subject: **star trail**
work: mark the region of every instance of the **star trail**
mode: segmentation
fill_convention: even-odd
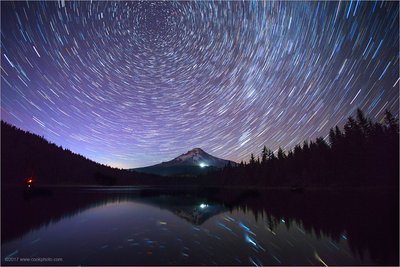
[[[399,2],[279,2],[275,1],[213,2],[85,2],[7,2],[1,1],[1,115],[3,120],[44,137],[49,141],[101,163],[124,168],[145,166],[168,160],[195,147],[200,147],[212,155],[236,161],[248,160],[250,153],[258,153],[264,145],[276,151],[280,145],[287,151],[303,141],[327,136],[331,127],[344,124],[348,116],[353,115],[358,107],[374,120],[381,121],[386,108],[398,117],[399,101]]]

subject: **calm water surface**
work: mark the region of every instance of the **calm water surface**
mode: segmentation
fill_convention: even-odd
[[[5,192],[9,205],[4,205],[4,197],[2,203],[2,264],[17,265],[35,264],[40,265],[246,265],[356,265],[398,264],[398,205],[394,196],[386,193],[345,193],[310,192],[296,193],[282,190],[261,192],[231,190],[212,192],[158,190],[130,188],[109,189],[76,188],[72,189],[54,189],[33,194],[24,194],[17,190]]]

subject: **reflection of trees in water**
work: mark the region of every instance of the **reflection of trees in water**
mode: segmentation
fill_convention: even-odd
[[[264,220],[271,231],[274,231],[283,220],[288,230],[294,222],[308,233],[313,233],[318,238],[325,236],[337,242],[341,239],[343,233],[345,234],[352,252],[362,257],[367,249],[370,253],[372,260],[378,264],[384,265],[389,264],[398,264],[398,240],[399,232],[398,193],[392,192],[331,192],[323,191],[307,192],[300,194],[291,192],[271,190],[252,198],[243,199],[238,203],[230,196],[226,196],[229,201],[225,203],[231,211],[236,210],[253,213],[256,220]],[[222,194],[219,199],[225,199]]]
[[[39,189],[35,191],[28,192],[18,188],[3,188],[2,189],[2,242],[6,242],[21,236],[32,230],[55,223],[64,218],[71,217],[88,209],[97,207],[112,203],[124,201],[132,201],[139,202],[162,208],[168,210],[191,223],[199,225],[203,223],[210,218],[226,210],[222,205],[214,204],[207,207],[208,208],[203,210],[198,206],[207,199],[205,198],[194,198],[187,195],[187,192],[180,190],[175,191],[171,190],[166,191],[143,189],[126,193],[116,190],[105,191],[99,190],[90,191],[77,188],[54,188],[46,190]],[[166,192],[170,196],[165,196]]]
[[[82,191],[78,189],[54,190],[53,194],[25,199],[21,193],[10,190],[2,190],[2,242],[17,238],[31,230],[56,222],[63,218],[72,216],[87,209],[113,202],[128,201],[142,202],[168,210],[183,219],[193,224],[202,224],[206,220],[227,210],[239,210],[252,215],[256,221],[265,221],[268,228],[272,231],[276,230],[277,226],[284,223],[289,230],[294,223],[298,225],[307,233],[314,234],[318,238],[325,236],[335,241],[340,241],[341,235],[345,233],[352,252],[362,257],[364,252],[368,250],[373,261],[380,265],[390,264],[394,265],[398,264],[398,194],[391,192],[343,192],[309,191],[298,193],[282,190],[260,192],[252,191],[217,190],[213,196],[208,193],[208,200],[197,191],[195,198],[180,194],[165,196],[168,192],[158,192],[154,194],[129,194]],[[204,211],[199,208],[200,203],[206,203],[210,204]]]
[[[74,190],[54,189],[50,190],[51,193],[39,193],[32,191],[31,193],[25,192],[19,188],[6,188],[2,187],[2,207],[1,211],[2,229],[2,242],[6,242],[15,238],[19,237],[32,230],[55,223],[64,218],[73,216],[78,213],[90,208],[103,205],[112,200],[113,196],[106,198],[99,194],[91,194],[83,193],[79,190]]]

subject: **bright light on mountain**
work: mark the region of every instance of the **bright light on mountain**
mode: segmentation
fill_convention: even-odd
[[[202,204],[204,203],[200,204],[200,208],[203,209],[209,206],[206,204]]]
[[[202,168],[209,166],[208,165],[202,162],[198,165]]]

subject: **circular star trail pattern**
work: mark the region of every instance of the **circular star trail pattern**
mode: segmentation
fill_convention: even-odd
[[[57,144],[104,164],[121,167],[139,167],[168,160],[194,147],[199,147],[216,156],[237,161],[248,159],[250,152],[258,153],[264,145],[274,150],[280,146],[287,150],[304,141],[327,136],[330,128],[336,125],[342,126],[348,117],[359,107],[373,119],[380,121],[386,108],[398,116],[399,80],[399,2],[245,2],[63,2],[1,2],[1,67],[1,103],[2,119],[26,130],[36,133]]]

